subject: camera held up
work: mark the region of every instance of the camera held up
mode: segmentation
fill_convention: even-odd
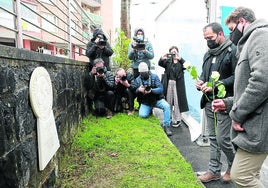
[[[125,76],[121,76],[120,79],[122,81],[126,81],[127,79],[127,77]]]
[[[102,67],[96,67],[96,72],[99,74],[103,74],[104,72],[104,68]]]
[[[168,59],[172,60],[176,55],[177,54],[169,53],[168,52],[167,57]]]
[[[134,35],[133,39],[136,43],[136,46],[133,46],[134,49],[139,50],[144,50],[145,49],[145,45],[144,41],[139,38],[135,36]]]
[[[145,91],[149,92],[151,90],[151,86],[147,85],[144,86],[145,90]]]
[[[99,46],[106,46],[106,40],[103,35],[97,35],[97,40],[96,44]]]

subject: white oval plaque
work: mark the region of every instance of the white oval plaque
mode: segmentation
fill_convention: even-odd
[[[37,129],[38,145],[39,167],[40,170],[44,170],[47,165],[60,146],[57,131],[53,112],[52,108],[53,102],[53,98],[52,85],[51,80],[49,74],[45,68],[41,67],[37,67],[33,72],[30,81],[30,100],[33,111],[37,119]]]
[[[30,99],[32,107],[36,117],[39,118],[46,118],[49,116],[50,112],[52,109],[53,100],[53,96],[51,80],[49,74],[45,68],[41,67],[37,67],[33,72],[31,77],[30,84]]]

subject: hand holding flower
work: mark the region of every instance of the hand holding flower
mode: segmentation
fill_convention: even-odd
[[[222,110],[226,110],[226,106],[223,100],[221,99],[214,99],[216,100],[212,101],[212,108],[213,112],[216,112]]]

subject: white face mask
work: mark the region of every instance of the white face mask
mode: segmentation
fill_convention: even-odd
[[[144,40],[144,36],[142,35],[137,35],[137,38],[142,41]]]

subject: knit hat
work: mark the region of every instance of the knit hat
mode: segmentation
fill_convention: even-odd
[[[148,72],[149,71],[148,66],[145,62],[141,62],[138,67],[138,71],[141,72]]]

